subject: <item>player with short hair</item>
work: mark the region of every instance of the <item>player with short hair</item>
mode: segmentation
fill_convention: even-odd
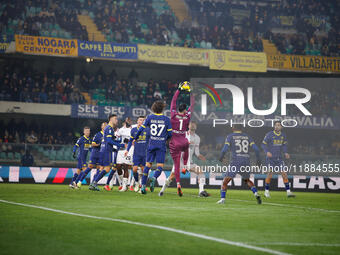
[[[150,131],[147,127],[134,143],[134,145],[133,146],[132,140],[136,135],[138,131],[138,130],[142,125],[145,119],[145,116],[139,116],[137,120],[137,126],[131,129],[131,138],[129,141],[125,154],[125,156],[127,156],[132,146],[134,147],[133,150],[133,175],[135,182],[134,192],[138,192],[140,187],[139,178],[138,168],[140,167],[142,172],[144,169],[144,167],[146,163],[146,151],[150,136]]]
[[[131,169],[133,164],[132,160],[133,154],[133,150],[131,150],[125,157],[125,153],[127,146],[127,145],[131,136],[131,131],[132,127],[131,126],[132,122],[131,118],[127,117],[124,122],[122,127],[117,130],[116,135],[118,137],[122,140],[125,145],[125,147],[120,148],[117,153],[117,169],[118,175],[123,177],[122,183],[122,187],[119,192],[123,192],[127,191],[128,180],[129,176],[129,169]]]
[[[114,128],[118,123],[118,119],[116,114],[111,114],[108,119],[108,125],[105,127],[100,150],[102,152],[103,162],[103,169],[97,176],[89,186],[89,189],[99,191],[97,184],[103,176],[111,170],[113,162],[113,151],[117,151],[120,147],[124,147],[124,144],[120,144],[120,140],[117,140],[114,134]]]
[[[277,167],[279,168],[284,166],[284,162],[282,154],[284,155],[285,159],[291,158],[287,151],[287,139],[286,135],[282,131],[282,126],[280,121],[274,121],[274,130],[267,133],[265,136],[261,146],[266,155],[266,164],[270,167]],[[286,172],[281,171],[281,173],[287,194],[287,197],[295,197],[295,195],[291,192],[288,177]],[[265,182],[265,197],[269,198],[270,196],[269,189],[272,176],[272,170],[267,175]]]
[[[69,186],[72,188],[77,188],[76,181],[81,172],[87,168],[87,162],[86,164],[88,152],[90,150],[91,146],[90,132],[90,128],[86,125],[83,130],[83,134],[84,135],[79,138],[74,146],[73,151],[73,158],[77,158],[78,161],[77,168],[76,172],[75,172],[73,177]],[[78,148],[79,148],[78,154],[76,157],[76,153]]]
[[[183,152],[183,161],[185,166],[187,165],[189,153],[189,142],[186,136],[186,132],[188,129],[191,117],[191,111],[193,108],[194,103],[194,99],[191,94],[191,105],[187,110],[187,104],[183,103],[179,105],[178,112],[176,106],[177,100],[181,90],[185,90],[185,86],[189,87],[187,91],[190,91],[190,83],[186,81],[179,84],[178,89],[175,93],[172,99],[170,108],[171,114],[172,136],[169,145],[170,150],[170,154],[173,160],[174,164],[174,172],[176,180],[177,186],[177,193],[179,196],[183,195],[182,189],[180,183],[180,171],[181,155]]]
[[[82,184],[82,182],[86,177],[87,175],[92,169],[103,170],[102,161],[102,153],[100,152],[100,148],[104,132],[105,127],[107,126],[107,122],[103,122],[101,125],[101,131],[97,132],[94,137],[91,144],[92,150],[90,155],[90,159],[88,167],[85,171],[82,171],[76,180],[77,187],[80,188]]]
[[[142,126],[139,128],[135,137],[131,138],[133,141],[137,141],[139,137],[148,126],[150,129],[150,138],[149,143],[147,148],[147,152],[146,165],[143,172],[141,193],[146,195],[146,185],[148,177],[148,174],[153,162],[156,160],[157,165],[157,169],[154,174],[151,180],[150,184],[150,188],[151,192],[153,192],[156,179],[160,176],[164,166],[166,151],[166,143],[168,139],[172,137],[172,129],[170,119],[162,114],[165,106],[164,101],[159,100],[154,102],[151,108],[153,114],[148,115]]]
[[[111,191],[113,188],[113,181],[111,181],[114,175],[116,175],[119,184],[119,188],[123,187],[122,186],[123,176],[122,171],[120,176],[118,173],[117,168],[117,156],[118,152],[117,150],[113,150],[112,155],[112,160],[113,162],[112,167],[107,178],[106,184],[103,188],[107,191]],[[114,135],[117,137],[116,133],[118,129],[118,128],[116,125],[114,128]]]
[[[261,165],[259,148],[256,145],[251,137],[245,133],[242,132],[242,126],[237,124],[238,125],[233,125],[232,129],[233,133],[229,134],[226,139],[225,144],[221,152],[220,161],[223,162],[224,154],[230,149],[232,153],[228,171],[225,175],[221,189],[221,199],[216,203],[221,204],[225,204],[225,198],[228,184],[236,175],[238,173],[241,175],[245,182],[254,194],[256,198],[258,204],[262,204],[261,198],[254,184],[250,179],[250,175],[249,172],[241,172],[242,167],[250,166],[250,155],[249,148],[251,147],[254,151],[256,155],[257,161],[257,165]]]
[[[200,153],[199,149],[200,143],[200,138],[196,133],[197,125],[195,122],[191,121],[189,124],[189,131],[186,132],[186,136],[189,141],[189,158],[188,160],[189,164],[186,168],[183,161],[183,152],[182,154],[181,161],[181,165],[182,173],[185,174],[188,170],[190,173],[194,173],[197,174],[199,187],[199,193],[198,193],[200,197],[206,197],[210,196],[210,194],[204,190],[205,180],[205,174],[201,172],[201,170],[200,166],[199,166],[193,162],[193,157],[194,155],[200,159],[200,160],[204,161],[206,160],[204,156]],[[172,170],[172,171],[170,176],[168,177],[163,186],[159,194],[159,196],[163,196],[164,193],[171,183],[171,182],[175,177],[175,169],[174,164]]]

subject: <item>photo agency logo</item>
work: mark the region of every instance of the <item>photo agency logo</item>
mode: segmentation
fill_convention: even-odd
[[[295,119],[287,118],[287,106],[294,106],[305,116],[312,116],[311,112],[303,105],[307,103],[311,100],[311,93],[308,89],[300,87],[271,87],[271,96],[272,100],[270,108],[265,109],[257,109],[254,105],[254,96],[253,87],[247,87],[246,97],[241,88],[233,84],[228,84],[216,83],[212,85],[205,83],[199,82],[199,85],[202,85],[201,90],[201,116],[208,116],[208,95],[216,107],[220,107],[223,111],[224,106],[220,91],[225,90],[232,95],[232,111],[231,118],[212,118],[213,127],[220,125],[230,125],[231,127],[236,124],[240,124],[244,126],[255,127],[262,127],[269,123],[269,125],[273,127],[275,121],[280,121],[283,127],[294,127],[298,125],[298,123]],[[246,102],[250,114],[245,114],[245,106]],[[256,116],[253,118],[246,118],[246,115]],[[278,107],[280,111],[279,116],[277,113]],[[275,114],[275,118],[271,117]]]

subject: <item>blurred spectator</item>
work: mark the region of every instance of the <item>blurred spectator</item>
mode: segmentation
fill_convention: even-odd
[[[32,166],[33,166],[34,162],[34,159],[32,155],[31,155],[29,150],[26,150],[25,154],[23,154],[21,158],[21,162],[22,166],[27,166],[25,167]]]
[[[26,137],[26,142],[30,143],[32,144],[37,143],[38,139],[34,131],[32,129],[30,133],[30,135],[29,133]]]

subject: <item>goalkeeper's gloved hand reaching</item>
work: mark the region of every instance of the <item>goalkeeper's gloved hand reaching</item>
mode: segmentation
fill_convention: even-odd
[[[183,90],[189,92],[191,92],[191,86],[190,82],[186,81],[182,82],[181,82],[178,87],[179,90]]]

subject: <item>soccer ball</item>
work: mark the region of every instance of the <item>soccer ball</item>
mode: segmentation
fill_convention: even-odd
[[[179,88],[182,90],[189,92],[191,92],[191,86],[190,82],[187,81],[183,81],[185,82],[182,82],[179,84]]]

